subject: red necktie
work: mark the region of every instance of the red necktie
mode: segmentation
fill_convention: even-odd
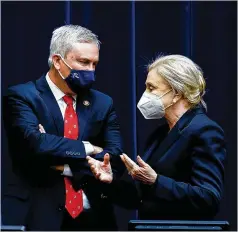
[[[73,107],[73,98],[69,96],[64,96],[63,99],[67,105],[64,117],[64,137],[71,139],[75,139],[75,141],[78,137],[79,128],[78,125],[78,118],[76,113]],[[74,218],[75,218],[82,212],[83,208],[83,194],[82,190],[80,190],[76,192],[72,186],[72,184],[69,178],[65,177],[64,180],[65,180],[66,194],[66,202],[65,206],[70,215]]]

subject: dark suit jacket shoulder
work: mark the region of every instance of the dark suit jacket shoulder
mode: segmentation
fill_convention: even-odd
[[[11,163],[8,168],[12,170],[11,175],[4,176],[7,184],[3,191],[2,212],[2,223],[15,225],[18,224],[28,225],[29,229],[34,230],[60,230],[65,202],[65,192],[63,176],[58,172],[50,168],[55,165],[68,164],[73,172],[72,183],[75,190],[83,188],[89,200],[92,210],[96,212],[97,217],[95,221],[102,230],[109,225],[109,228],[115,228],[115,223],[112,210],[112,207],[104,193],[104,184],[94,178],[87,163],[85,149],[82,141],[88,141],[97,146],[104,148],[103,152],[97,154],[97,159],[101,159],[107,151],[111,155],[113,163],[112,165],[115,176],[120,175],[120,168],[117,170],[117,161],[121,159],[118,155],[122,153],[120,129],[116,114],[111,97],[96,90],[83,91],[77,94],[76,109],[79,125],[78,141],[64,138],[64,123],[61,111],[55,98],[46,80],[45,75],[38,80],[10,87],[3,99],[3,113],[4,125],[8,139],[9,149],[9,154],[11,158]],[[101,218],[104,214],[108,216],[111,222],[106,225]],[[40,133],[38,124],[42,124],[46,132],[45,134]]]
[[[128,191],[130,188],[130,193],[122,195],[124,199],[122,202],[127,202],[128,207],[137,207],[139,210],[139,215],[141,219],[187,220],[195,220],[210,219],[214,217],[218,210],[220,202],[222,198],[224,177],[224,163],[226,155],[226,148],[225,144],[224,133],[221,127],[207,116],[205,111],[202,107],[198,106],[187,111],[170,131],[167,124],[162,125],[157,128],[148,139],[145,151],[142,157],[158,174],[156,182],[151,186],[139,183],[138,181],[134,181],[128,176],[118,184],[117,191],[123,191],[123,185]]]

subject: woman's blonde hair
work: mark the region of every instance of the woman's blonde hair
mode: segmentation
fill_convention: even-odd
[[[156,69],[157,74],[166,80],[176,92],[180,93],[192,106],[194,106],[201,103],[207,111],[207,107],[205,102],[203,99],[205,92],[206,83],[204,78],[203,73],[200,67],[187,57],[180,55],[169,55],[165,56],[159,56],[153,63],[148,66],[148,71]]]

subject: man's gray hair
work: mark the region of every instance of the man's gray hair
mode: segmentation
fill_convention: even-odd
[[[97,44],[97,45],[100,50],[100,41],[99,41],[97,36],[88,29],[80,26],[78,25],[66,25],[55,29],[52,34],[52,36],[50,46],[50,54],[48,59],[48,63],[51,68],[52,64],[52,55],[56,54],[60,54],[63,58],[64,57],[66,56],[68,52],[72,50],[75,43],[93,43]]]
[[[192,105],[196,105],[200,103],[207,109],[206,103],[204,102],[203,97],[205,93],[206,82],[203,76],[203,73],[200,67],[187,57],[180,55],[168,55],[166,56],[159,56],[153,63],[148,66],[148,71],[155,69],[158,75],[165,79],[169,84],[172,88],[182,95]]]

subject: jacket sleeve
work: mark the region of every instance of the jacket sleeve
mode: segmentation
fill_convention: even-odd
[[[110,97],[110,104],[108,107],[108,109],[104,119],[102,133],[100,133],[101,138],[99,138],[102,142],[103,151],[102,152],[97,154],[98,155],[92,155],[92,157],[101,161],[102,161],[105,154],[109,152],[110,158],[110,162],[112,167],[114,178],[115,179],[119,178],[123,173],[125,171],[125,167],[119,155],[123,153],[122,145],[122,141],[120,132],[120,128],[116,113],[114,108],[112,99]],[[70,167],[74,176],[78,176],[78,178],[81,178],[79,174],[80,170],[78,170],[78,167],[72,164],[71,163]],[[84,169],[84,174],[87,172],[88,175],[92,175],[92,174],[89,168]],[[97,137],[95,141],[90,141],[92,144],[97,145],[96,142],[98,138]],[[85,163],[85,167],[89,166],[87,165],[89,164]]]
[[[155,184],[151,188],[151,192],[156,198],[162,209],[168,206],[174,208],[175,211],[179,209],[189,210],[192,212],[202,211],[204,213],[214,214],[217,212],[221,198],[223,186],[224,172],[224,163],[226,152],[223,132],[221,128],[215,125],[207,126],[201,129],[193,141],[191,157],[191,165],[192,165],[190,182],[186,183],[176,181],[173,179],[159,174]]]
[[[41,162],[45,165],[55,165],[67,163],[80,163],[83,159],[84,161],[86,156],[84,146],[82,142],[68,139],[49,134],[43,134],[39,132],[39,122],[28,101],[23,96],[13,89],[9,89],[8,95],[3,98],[3,110],[4,124],[8,137],[12,142],[12,144],[21,144],[21,147],[19,151],[18,158],[29,160],[33,160],[37,162]],[[17,143],[14,143],[13,139],[17,139]]]
[[[95,156],[98,159],[103,160],[103,156],[107,153],[109,152],[111,165],[113,170],[114,178],[117,178],[122,175],[125,170],[125,166],[121,160],[120,156],[123,152],[122,145],[122,141],[120,132],[120,128],[118,120],[115,109],[113,105],[113,102],[111,98],[110,106],[104,123],[105,126],[104,129],[103,137],[104,135],[103,141],[104,145],[103,147],[103,151]]]

